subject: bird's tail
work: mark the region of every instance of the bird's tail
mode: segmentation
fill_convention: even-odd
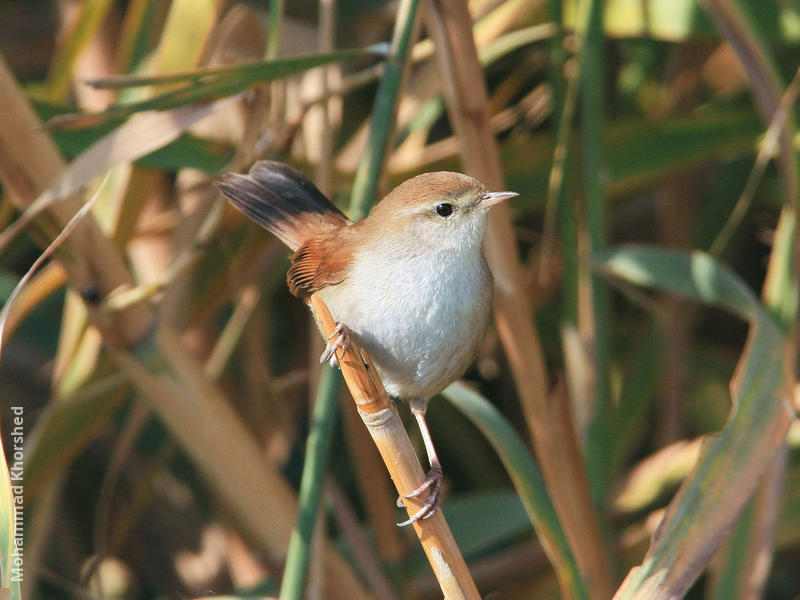
[[[272,161],[259,161],[253,165],[248,175],[229,173],[216,186],[234,207],[279,238],[293,251],[315,235],[350,223],[346,216],[322,194],[314,184],[295,169],[284,164]]]

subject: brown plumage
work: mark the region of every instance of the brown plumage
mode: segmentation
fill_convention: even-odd
[[[345,278],[352,259],[352,254],[343,250],[349,246],[347,238],[352,238],[356,230],[356,225],[349,227],[344,227],[315,236],[304,242],[291,258],[291,266],[287,274],[287,281],[291,294],[304,299],[326,286],[340,284]]]
[[[366,219],[353,224],[304,177],[286,165],[267,161],[255,164],[248,175],[227,175],[219,188],[237,208],[283,240],[294,252],[287,278],[291,292],[304,300],[314,294],[324,301],[338,325],[337,334],[322,357],[325,362],[349,336],[359,342],[371,356],[387,391],[394,396],[409,399],[423,435],[431,467],[425,483],[411,495],[416,496],[431,489],[425,504],[406,524],[422,518],[436,508],[442,472],[423,416],[429,399],[461,376],[474,357],[491,313],[492,279],[481,248],[490,206],[517,194],[509,192],[488,192],[480,182],[463,174],[448,172],[426,173],[404,182],[378,203]]]
[[[482,184],[469,176],[451,172],[424,173],[401,184],[376,205],[366,219],[353,224],[305,177],[287,165],[270,161],[256,162],[248,175],[228,174],[218,186],[234,206],[285,242],[294,251],[286,280],[292,293],[303,299],[318,293],[333,315],[370,353],[390,394],[406,398],[431,398],[461,374],[474,356],[487,321],[491,303],[491,277],[480,248],[490,206],[512,193],[488,193]]]
[[[407,209],[433,203],[440,202],[449,198],[454,200],[473,192],[478,196],[486,191],[483,185],[473,178],[460,173],[443,171],[420,174],[405,181],[396,187],[377,204],[373,208],[370,217],[376,216],[382,218],[390,219],[392,215]]]
[[[304,299],[327,286],[339,284],[345,279],[352,260],[352,247],[364,227],[365,221],[354,224],[305,177],[287,165],[273,161],[259,161],[253,165],[248,175],[229,173],[216,185],[236,208],[283,241],[293,252],[291,266],[287,274],[287,284],[292,294]],[[375,206],[371,215],[376,220],[393,221],[405,212],[413,219],[413,209],[419,205],[449,198],[457,199],[470,192],[482,193],[483,187],[474,179],[465,175],[449,172],[438,172],[419,175],[402,183]]]
[[[344,279],[351,256],[336,250],[347,247],[342,243],[350,234],[351,221],[334,205],[304,176],[287,165],[273,161],[261,161],[254,164],[248,175],[229,173],[216,185],[236,208],[282,240],[294,253],[291,260],[292,264],[287,274],[287,284],[292,294],[300,298],[306,298],[323,287],[339,283]]]

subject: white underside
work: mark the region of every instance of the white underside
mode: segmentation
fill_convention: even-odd
[[[354,259],[353,266],[342,283],[325,288],[318,293],[329,308],[335,320],[345,325],[351,333],[369,352],[389,393],[400,398],[430,398],[462,375],[475,356],[489,317],[492,291],[491,277],[480,249],[480,234],[475,242],[456,248],[434,248],[424,243],[400,247],[379,240],[373,247],[362,249]],[[376,264],[384,265],[382,269],[375,269]]]

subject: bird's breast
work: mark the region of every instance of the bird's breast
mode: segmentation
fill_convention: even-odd
[[[355,255],[346,279],[338,285],[330,286],[319,292],[336,320],[344,324],[369,352],[378,369],[388,392],[395,396],[407,398],[417,397],[428,398],[438,393],[461,375],[475,356],[489,317],[492,291],[491,277],[479,247],[459,251],[445,250],[433,252],[413,248],[401,249],[389,247]]]

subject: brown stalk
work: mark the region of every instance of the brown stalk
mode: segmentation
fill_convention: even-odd
[[[558,412],[552,413],[548,402],[546,369],[537,333],[532,320],[530,303],[523,286],[524,276],[517,254],[516,239],[512,225],[510,207],[501,204],[490,213],[489,228],[484,248],[487,259],[495,279],[495,318],[499,334],[513,373],[515,384],[547,486],[581,571],[591,583],[589,590],[592,598],[609,598],[613,592],[612,574],[591,501],[587,497],[575,503],[572,496],[585,494],[588,487],[584,464],[579,454],[563,452],[563,443],[554,433],[563,426]],[[436,45],[445,99],[451,123],[459,140],[465,169],[493,190],[504,190],[499,154],[490,123],[487,92],[473,37],[471,18],[466,5],[456,0],[438,0],[430,4],[431,9],[426,14],[426,26]]]
[[[346,383],[351,393],[359,413],[381,455],[399,494],[406,495],[418,487],[424,480],[425,474],[415,453],[396,408],[388,396],[369,357],[354,339],[346,350],[337,350],[336,357]],[[415,522],[413,526],[446,599],[457,598],[480,599],[479,594],[442,512],[441,508],[428,518]],[[336,325],[324,302],[316,296],[311,296],[311,307],[324,337],[332,336]],[[415,501],[405,500],[409,515],[413,514],[420,508]]]
[[[662,330],[665,343],[664,358],[664,374],[661,378],[657,411],[655,439],[656,447],[663,447],[682,438],[682,408],[689,384],[689,365],[688,360],[695,314],[683,299],[670,295],[665,295],[659,299],[669,325]],[[699,168],[696,172],[683,173],[679,176],[668,177],[656,191],[656,222],[660,238],[667,246],[686,250],[691,246],[691,224],[695,218],[695,208],[698,204],[699,191],[695,184],[702,174]],[[665,85],[670,90],[660,108],[661,117],[686,114],[694,106],[700,83],[700,71],[706,63],[713,46],[703,44],[677,47],[668,63]]]
[[[566,536],[575,555],[582,574],[589,577],[589,581],[595,584],[593,577],[598,576],[607,578],[600,583],[612,587],[611,571],[596,523],[593,519],[595,515],[589,484],[585,472],[581,471],[581,476],[570,478],[561,477],[556,479],[559,488],[555,496],[564,502],[563,512],[556,506]],[[559,460],[562,469],[583,468],[583,458],[572,412],[572,406],[564,382],[559,382],[552,391],[549,401],[550,409],[548,415],[552,437],[558,440],[560,445]],[[592,592],[592,586],[588,586],[591,598],[601,597],[604,593]]]

